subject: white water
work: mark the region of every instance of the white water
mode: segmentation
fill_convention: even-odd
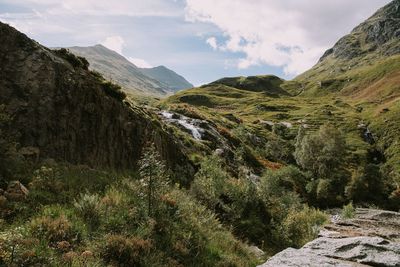
[[[202,133],[204,130],[200,128],[193,124],[193,122],[194,120],[184,116],[180,115],[179,114],[179,119],[174,119],[173,116],[174,114],[170,112],[166,111],[162,111],[161,114],[164,118],[166,118],[169,122],[173,122],[181,125],[185,128],[189,130],[192,134],[193,138],[194,138],[197,140],[201,140],[202,138]]]

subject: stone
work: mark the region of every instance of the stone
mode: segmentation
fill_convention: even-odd
[[[368,237],[362,236],[360,237],[338,238],[333,238],[321,237],[305,245],[302,249],[304,251],[327,257],[345,260],[375,266],[392,266],[390,267],[400,266],[400,244],[389,241],[379,237]]]
[[[5,197],[10,201],[20,201],[25,200],[29,193],[29,191],[23,184],[18,181],[13,181],[9,182],[7,189],[4,194]]]
[[[290,248],[289,248],[277,254],[265,263],[257,267],[311,267],[315,266],[332,267],[358,267],[367,266],[369,265],[364,265],[332,258],[316,254],[312,252]]]
[[[250,246],[249,248],[252,253],[258,258],[261,259],[265,254],[265,252],[256,246]]]
[[[332,216],[331,224],[325,226],[320,232],[318,238],[308,243],[299,249],[289,248],[277,254],[268,260],[262,267],[283,266],[293,267],[298,266],[382,266],[395,267],[400,266],[400,213],[389,211],[370,209],[365,209],[357,208],[355,219],[348,219],[346,220],[335,215]],[[337,209],[332,211],[337,214]]]

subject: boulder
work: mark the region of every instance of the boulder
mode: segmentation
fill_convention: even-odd
[[[4,194],[5,197],[10,201],[20,201],[25,200],[29,193],[29,191],[23,184],[18,181],[13,181],[9,183],[7,189]]]

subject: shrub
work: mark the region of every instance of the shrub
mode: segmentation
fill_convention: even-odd
[[[29,225],[29,231],[32,236],[41,240],[44,240],[49,243],[52,247],[57,247],[58,242],[66,241],[70,243],[71,245],[80,243],[85,236],[85,228],[79,219],[75,217],[71,211],[60,206],[52,206],[44,209],[41,216],[32,219]]]
[[[269,159],[275,161],[294,162],[293,155],[292,155],[294,150],[293,145],[289,142],[282,139],[278,137],[274,137],[274,138],[269,139],[265,147],[265,156]]]
[[[351,219],[355,217],[355,208],[353,207],[353,203],[351,202],[348,204],[343,206],[342,212],[341,214],[342,218],[347,219]]]
[[[57,55],[63,58],[69,62],[74,68],[80,67],[88,71],[89,63],[86,58],[78,56],[77,56],[72,53],[67,49],[63,48],[59,49],[54,51]]]
[[[153,247],[151,240],[146,240],[133,236],[112,235],[108,235],[100,253],[104,261],[108,263],[116,263],[120,266],[145,266],[146,260],[146,255],[150,252]]]
[[[48,256],[49,249],[41,244],[38,239],[27,236],[26,229],[23,227],[19,227],[12,229],[8,232],[0,232],[0,266],[47,266],[50,260]]]
[[[385,199],[386,192],[384,181],[378,165],[372,164],[368,164],[362,168],[358,169],[353,175],[351,180],[346,187],[346,194],[347,198],[356,202],[369,202],[377,204],[383,203]]]
[[[84,220],[88,225],[89,226],[89,230],[92,231],[99,224],[101,215],[100,197],[96,194],[92,194],[86,193],[81,195],[79,199],[74,201],[74,206],[78,213]]]
[[[195,178],[193,182],[191,187],[191,191],[197,199],[198,199],[213,211],[219,202],[219,197],[222,192],[222,189],[225,182],[229,177],[227,173],[223,169],[219,158],[213,155],[207,158],[201,163],[200,170],[196,173]]]
[[[305,199],[307,195],[306,190],[306,186],[309,179],[306,174],[301,171],[294,166],[290,165],[275,171],[267,171],[263,176],[262,183],[264,187],[268,187],[270,192],[276,196],[284,194],[287,192],[293,192],[298,194]]]
[[[281,232],[279,233],[285,242],[284,247],[290,246],[292,247],[299,248],[308,242],[316,238],[317,237],[321,226],[327,222],[328,216],[324,213],[318,210],[304,206],[301,210],[291,209],[279,228]]]
[[[109,96],[118,100],[119,101],[123,101],[126,97],[126,95],[122,90],[121,86],[120,86],[109,81],[103,81],[102,83],[102,87],[105,93]]]

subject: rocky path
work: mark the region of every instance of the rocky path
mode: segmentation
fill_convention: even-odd
[[[265,263],[258,267],[277,267],[318,266],[329,267],[333,266],[337,267],[378,266],[400,266],[400,213],[380,210],[366,209],[357,209],[355,218],[346,220],[337,215],[333,215],[331,223],[322,229],[318,238],[308,243],[300,249],[289,248],[275,255]]]

